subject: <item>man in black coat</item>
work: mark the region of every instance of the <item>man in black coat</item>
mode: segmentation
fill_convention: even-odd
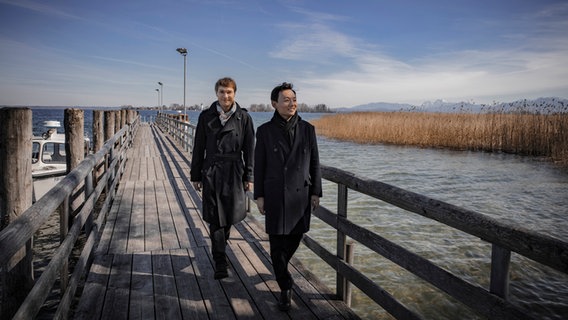
[[[312,210],[319,206],[319,199],[322,195],[322,188],[319,158],[315,129],[312,125],[301,119],[297,113],[296,93],[291,83],[284,83],[271,90],[271,104],[276,110],[271,120],[258,128],[256,138],[254,175],[255,175],[254,195],[260,213],[265,215],[265,227],[269,237],[271,258],[276,279],[281,291],[278,306],[281,311],[290,310],[293,281],[288,269],[288,263],[297,249],[305,232],[309,230]]]
[[[209,108],[200,113],[195,134],[190,173],[190,179],[195,189],[199,191],[203,188],[202,198],[203,202],[202,212],[204,220],[209,223],[212,255],[215,263],[215,279],[221,279],[228,276],[228,264],[225,251],[226,245],[230,235],[231,226],[246,217],[246,197],[245,192],[253,189],[254,133],[254,128],[251,116],[235,102],[236,84],[232,78],[222,78],[215,84],[215,91],[218,99]]]

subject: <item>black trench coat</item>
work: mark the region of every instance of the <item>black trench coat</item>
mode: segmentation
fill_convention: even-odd
[[[200,113],[195,134],[190,173],[190,181],[201,181],[203,185],[203,218],[207,223],[223,226],[231,225],[243,220],[246,216],[245,202],[246,198],[243,183],[245,181],[253,182],[254,140],[254,128],[251,116],[237,104],[237,109],[224,126],[221,125],[216,107],[217,101],[208,108]]]
[[[300,227],[293,231],[305,233],[309,230],[311,211],[310,199],[312,195],[322,196],[322,188],[319,158],[315,129],[312,125],[305,121],[300,119],[296,127],[294,143],[290,148],[282,129],[272,120],[258,127],[256,138],[254,176],[255,174],[254,198],[264,197],[265,219],[266,233],[276,235],[289,234],[299,222]]]

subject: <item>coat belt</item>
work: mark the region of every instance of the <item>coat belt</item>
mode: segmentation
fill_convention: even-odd
[[[240,152],[235,152],[237,153],[218,154],[214,154],[213,157],[213,162],[218,162],[233,161],[237,161],[242,160],[242,156]]]

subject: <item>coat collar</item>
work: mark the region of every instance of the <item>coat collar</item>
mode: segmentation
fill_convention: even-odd
[[[236,111],[223,127],[219,119],[219,113],[216,108],[218,101],[214,101],[211,105],[205,112],[207,112],[207,120],[208,118],[207,124],[209,128],[215,132],[226,132],[231,131],[236,129],[236,124],[242,119],[243,115],[243,110],[237,102],[235,102],[236,106]],[[237,121],[233,120],[234,117]]]

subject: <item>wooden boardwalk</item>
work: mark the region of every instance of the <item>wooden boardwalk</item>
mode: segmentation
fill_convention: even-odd
[[[193,189],[189,180],[189,154],[181,149],[156,127],[145,124],[140,127],[133,146],[128,153],[128,161],[99,243],[96,249],[95,257],[74,315],[78,319],[359,319],[352,311],[314,277],[295,259],[290,269],[295,280],[292,308],[288,313],[277,310],[279,289],[272,273],[267,237],[261,225],[251,217],[233,227],[227,251],[230,263],[229,278],[218,281],[213,279],[214,270],[209,245],[208,228],[200,216],[201,196]]]

